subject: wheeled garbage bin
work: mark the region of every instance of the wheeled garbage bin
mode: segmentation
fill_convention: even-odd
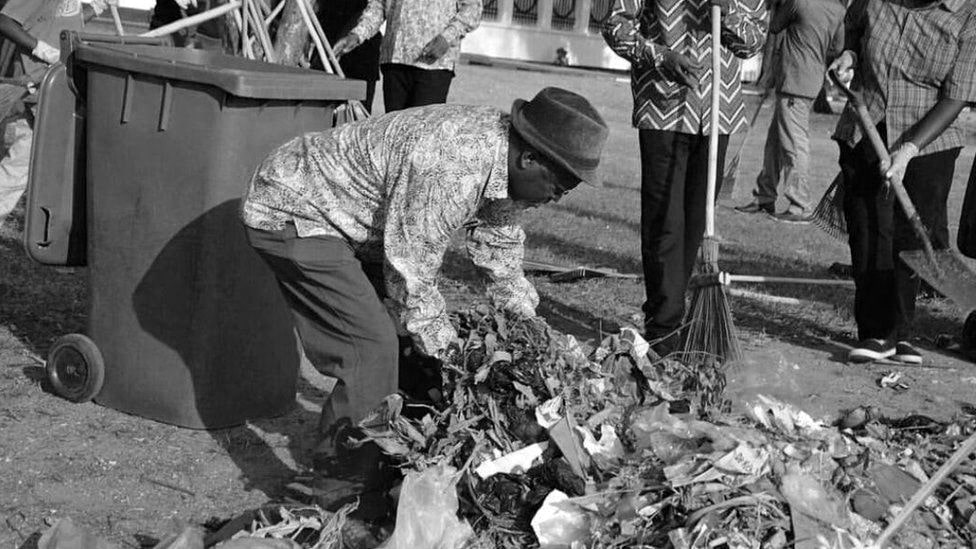
[[[290,313],[268,268],[248,246],[239,217],[241,197],[255,168],[275,146],[298,134],[330,128],[335,105],[365,96],[365,83],[301,69],[279,66],[210,52],[148,45],[89,43],[78,39],[65,67],[54,66],[41,88],[34,163],[47,165],[30,184],[25,244],[30,255],[45,264],[88,265],[90,296],[87,335],[71,334],[57,341],[49,354],[48,374],[57,391],[74,400],[93,398],[102,405],[155,420],[192,428],[219,428],[280,414],[293,406],[300,356]],[[67,158],[52,165],[51,153],[62,150]],[[84,130],[56,131],[69,121]],[[83,145],[65,138],[71,134],[85,137]],[[63,105],[81,97],[77,110]]]

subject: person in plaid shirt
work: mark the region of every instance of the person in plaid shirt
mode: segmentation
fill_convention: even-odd
[[[739,58],[748,58],[760,52],[766,40],[768,16],[764,0],[616,0],[602,35],[616,53],[630,62],[634,101],[633,124],[638,128],[642,171],[641,194],[641,244],[645,282],[645,334],[660,355],[666,355],[679,344],[678,330],[684,315],[686,288],[704,232],[709,133],[720,132],[718,165],[722,167],[729,134],[747,126],[741,90]],[[710,127],[711,62],[710,5],[722,7],[722,37],[721,112],[718,129]]]
[[[954,165],[963,144],[963,131],[955,119],[968,102],[976,102],[976,3],[963,0],[854,0],[845,18],[845,51],[830,66],[843,78],[853,78],[852,87],[860,89],[872,119],[890,150],[891,161],[880,164],[867,139],[863,139],[852,107],[846,107],[833,136],[840,146],[840,164],[846,185],[844,207],[856,287],[854,311],[860,340],[848,357],[854,362],[865,362],[887,358],[918,365],[923,357],[909,341],[919,279],[899,258],[899,252],[922,247],[887,186],[892,179],[901,180],[931,235],[935,248],[949,247],[946,203],[954,173]]]

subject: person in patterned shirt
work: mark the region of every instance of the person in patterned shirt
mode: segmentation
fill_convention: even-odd
[[[921,249],[921,244],[888,188],[890,179],[901,180],[924,225],[928,228],[935,249],[949,248],[947,203],[956,161],[964,142],[964,132],[956,117],[968,103],[976,103],[976,3],[964,0],[853,0],[845,17],[845,51],[830,66],[843,79],[853,77],[852,87],[860,89],[869,114],[890,151],[890,163],[881,164],[858,125],[856,114],[849,104],[843,113],[833,136],[840,146],[840,166],[845,180],[844,213],[847,222],[855,286],[854,314],[860,340],[848,354],[852,362],[869,362],[888,358],[908,364],[922,364],[922,355],[910,342],[919,279],[899,257],[900,251]]]
[[[386,34],[382,41],[380,54],[385,112],[426,105],[445,103],[453,77],[462,38],[476,28],[480,22],[482,11],[482,0],[369,0],[358,24],[335,44],[336,55],[343,55],[379,32],[382,23],[386,22]]]
[[[398,333],[409,335],[420,354],[442,359],[457,336],[437,287],[438,272],[453,235],[464,228],[467,254],[486,277],[488,295],[497,305],[524,315],[533,315],[539,298],[522,271],[524,233],[517,220],[520,210],[554,201],[583,181],[597,184],[596,170],[608,130],[602,118],[585,98],[560,88],[545,88],[530,101],[515,100],[510,115],[489,106],[437,105],[405,110],[298,137],[275,150],[256,170],[245,197],[241,216],[251,244],[272,269],[290,306],[306,356],[317,369],[339,381],[321,414],[322,453],[337,452],[349,423],[358,421],[387,396],[397,392]],[[364,467],[376,462],[360,457]]]
[[[17,46],[20,55],[17,62],[16,72],[35,82],[42,78],[49,65],[58,62],[60,55],[57,45],[61,30],[81,30],[83,23],[80,0],[7,0],[0,11],[0,36]],[[22,103],[22,98],[28,94],[26,88],[2,83],[0,95],[14,99],[12,110],[4,114],[3,127],[3,156],[0,160],[0,223],[15,207],[27,186],[33,129],[33,110]]]
[[[729,134],[747,126],[741,90],[739,58],[748,58],[762,50],[766,37],[768,16],[764,0],[616,0],[602,33],[607,43],[618,55],[631,62],[631,82],[634,99],[633,124],[638,129],[641,160],[641,242],[646,298],[643,308],[645,336],[653,343],[655,351],[665,357],[680,343],[679,328],[684,316],[686,287],[703,237],[709,133],[719,131],[718,165],[723,167]],[[720,5],[722,12],[721,58],[724,69],[719,77],[722,88],[720,128],[710,128],[711,60],[710,5]]]

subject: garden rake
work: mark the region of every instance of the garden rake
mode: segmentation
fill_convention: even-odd
[[[811,219],[812,223],[828,235],[843,242],[847,242],[847,226],[843,208],[844,195],[843,174],[839,172],[827,189],[814,210]]]
[[[958,252],[951,249],[934,250],[929,235],[901,181],[896,178],[892,178],[890,184],[897,200],[922,244],[922,250],[902,251],[899,256],[913,271],[938,291],[957,304],[965,314],[976,308],[976,275],[965,262]],[[866,107],[858,94],[842,83],[834,71],[830,71],[829,76],[838,85],[854,108],[862,130],[880,159],[889,159],[887,148],[871,119]]]
[[[737,361],[741,358],[741,351],[735,330],[725,286],[720,283],[693,287],[690,306],[686,323],[688,327],[684,345],[685,357],[697,356],[714,357],[725,363]],[[713,5],[711,9],[711,29],[712,75],[709,150],[705,210],[705,229],[698,266],[700,274],[718,273],[718,240],[715,233],[715,200],[718,165],[719,116],[721,85],[721,52],[720,48],[721,18],[721,7]]]

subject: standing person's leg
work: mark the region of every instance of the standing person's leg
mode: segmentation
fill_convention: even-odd
[[[357,422],[381,402],[384,397],[397,391],[397,337],[392,321],[359,262],[346,242],[338,238],[320,237],[299,238],[291,227],[282,231],[272,232],[247,229],[249,241],[273,271],[285,298],[292,310],[296,327],[307,358],[317,370],[338,380],[336,387],[323,407],[322,415],[323,430],[330,430],[341,422],[349,424]]]
[[[643,311],[645,315],[645,337],[652,341],[671,336],[656,345],[655,350],[662,354],[678,349],[681,336],[672,333],[679,329],[684,312],[684,256],[685,212],[684,203],[688,148],[688,136],[674,132],[640,129],[639,134],[641,161],[641,246],[646,296]]]
[[[688,158],[688,170],[686,178],[684,211],[685,215],[684,255],[685,259],[682,288],[686,288],[698,256],[698,252],[703,239],[706,221],[705,212],[709,157],[709,136],[695,136],[692,141]],[[723,166],[728,144],[728,135],[720,135],[718,142],[718,166]],[[721,177],[716,182],[716,196],[720,193]]]
[[[928,229],[934,249],[947,249],[949,245],[947,202],[954,174],[955,163],[960,151],[957,147],[949,150],[917,157],[910,162],[906,170],[903,183],[924,225]],[[919,277],[898,257],[901,251],[922,249],[922,244],[900,206],[896,204],[894,213],[893,262],[895,266],[895,277],[896,301],[894,324],[895,337],[899,343],[895,358],[910,363],[921,363],[921,355],[906,341],[910,338],[911,326],[915,312],[915,304],[920,282]]]
[[[434,104],[442,104],[446,102],[454,72],[450,70],[429,70],[414,68],[415,74],[414,87],[412,91],[408,107],[416,107]]]
[[[762,168],[756,180],[756,188],[753,192],[753,202],[737,209],[746,213],[775,213],[775,204],[778,194],[777,189],[781,173],[781,159],[782,155],[779,137],[781,131],[782,119],[781,97],[778,93],[774,101],[774,112],[768,129],[765,143]]]
[[[385,112],[391,112],[404,109],[409,107],[410,95],[414,85],[412,67],[406,65],[389,63],[381,65],[383,96]]]
[[[844,211],[848,229],[853,277],[855,284],[854,315],[857,326],[859,342],[849,355],[852,361],[865,362],[893,356],[894,348],[890,341],[894,328],[896,297],[892,256],[893,218],[893,205],[891,193],[882,192],[883,184],[876,158],[865,138],[854,148],[841,144],[840,165],[845,182]]]
[[[0,223],[16,206],[27,186],[33,132],[27,114],[22,114],[8,119],[3,131],[3,141],[4,155],[0,162]]]
[[[780,139],[783,155],[782,171],[784,186],[784,196],[790,201],[786,212],[794,217],[784,217],[786,221],[808,218],[812,213],[808,179],[809,161],[809,116],[811,101],[805,98],[787,95],[783,106],[782,127]]]

